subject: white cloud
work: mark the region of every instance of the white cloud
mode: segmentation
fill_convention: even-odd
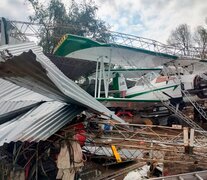
[[[112,18],[114,23],[114,21],[118,23],[124,33],[131,33],[135,35],[142,36],[149,38],[155,39],[165,43],[170,33],[174,28],[180,24],[185,23],[189,24],[192,28],[192,29],[199,25],[204,25],[205,21],[205,17],[207,17],[207,4],[205,0],[168,0],[170,1],[162,0],[135,0],[121,0],[105,1],[99,0],[95,2],[99,3],[99,11],[98,15],[110,24]],[[135,17],[139,19],[137,23],[131,23]],[[127,17],[128,21],[121,22],[120,19],[122,19]],[[113,11],[108,10],[108,7],[113,7]],[[136,27],[143,27],[138,32]],[[113,15],[115,10],[117,11],[115,13],[116,15],[114,19]],[[111,19],[108,18],[111,14]]]
[[[205,17],[207,17],[207,5],[206,0],[151,0],[95,0],[95,2],[99,8],[97,14],[99,18],[104,20],[111,26],[113,31],[120,31],[124,33],[129,33],[135,35],[153,39],[163,42],[166,42],[167,38],[168,38],[170,33],[174,28],[180,24],[185,23],[189,24],[191,26],[192,30],[196,28],[196,26],[205,24]],[[0,4],[0,16],[6,17],[10,19],[21,20],[26,21],[28,16],[32,14],[32,9],[27,0],[2,0]],[[66,0],[62,0],[67,6],[70,1]],[[44,3],[49,2],[45,0],[39,0]],[[79,2],[84,1],[82,0],[76,0]],[[87,1],[91,0],[84,0]]]
[[[28,16],[32,14],[32,9],[28,2],[25,1],[27,0],[2,0],[0,4],[0,17],[3,17],[14,20],[19,20],[26,21],[28,20]]]

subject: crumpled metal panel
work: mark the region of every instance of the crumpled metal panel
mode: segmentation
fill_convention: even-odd
[[[125,122],[118,117],[112,112],[82,89],[76,84],[62,73],[42,52],[42,49],[33,43],[23,43],[25,44],[14,45],[0,46],[0,77],[37,92],[52,99],[59,101],[65,102],[70,104],[74,104],[82,106],[94,112],[100,113],[112,118],[120,122]]]
[[[44,101],[51,101],[51,99],[38,93],[34,93],[36,92],[30,90],[23,87],[18,86],[10,82],[0,78],[0,101],[10,101],[21,102],[25,101],[26,105],[29,101],[37,102]],[[0,107],[1,108],[1,105]],[[1,110],[0,111],[1,113]]]
[[[48,138],[69,122],[80,113],[83,109],[76,106],[72,106],[60,102],[54,101],[52,102],[46,102],[37,107],[34,108],[28,112],[24,115],[16,118],[1,125],[0,126],[0,146],[4,144],[4,143],[8,143],[14,141],[35,141],[37,142],[41,140],[45,140]]]
[[[8,81],[6,81],[2,79],[0,79],[0,124],[4,123],[4,122],[8,121],[17,116],[28,111],[30,109],[38,105],[42,102],[46,101],[50,101],[52,100],[40,94],[34,92],[25,88],[18,86]]]
[[[27,112],[28,111],[32,108],[37,106],[41,104],[41,102],[29,101],[0,101],[0,124],[2,124],[13,119],[14,118],[22,114]]]
[[[37,103],[37,101],[0,101],[0,115],[13,111],[30,106]]]

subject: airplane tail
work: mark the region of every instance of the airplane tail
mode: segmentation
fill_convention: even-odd
[[[123,75],[124,74],[115,73],[113,79],[113,89],[116,90],[120,91],[120,93],[116,93],[115,96],[116,97],[121,97],[119,96],[124,97],[125,97],[126,92],[128,88],[127,87],[126,81]]]

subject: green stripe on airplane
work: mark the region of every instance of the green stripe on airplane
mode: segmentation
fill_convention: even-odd
[[[126,49],[133,51],[139,52],[155,56],[159,56],[164,57],[171,59],[176,59],[179,57],[172,55],[151,51],[144,49],[138,48],[134,48],[126,46],[116,44],[112,44],[100,43],[96,41],[91,40],[91,39],[79,36],[68,34],[66,34],[60,41],[55,49],[54,54],[60,56],[66,56],[71,53],[76,51],[90,48],[97,47],[110,47]]]
[[[136,97],[141,95],[146,94],[153,92],[162,90],[172,88],[174,88],[173,91],[180,85],[173,85],[171,86],[165,87],[152,90],[142,92],[133,94],[126,96],[126,98],[131,98]]]
[[[109,71],[114,72],[124,72],[127,71],[125,72],[132,71],[160,71],[163,69],[161,68],[131,68],[125,69],[121,68],[123,69],[112,69]],[[109,69],[105,70],[108,71],[108,70]]]
[[[162,101],[158,100],[139,100],[127,98],[96,98],[97,100],[101,102],[105,101],[112,102],[137,102],[141,103],[141,102],[146,103],[149,102],[147,103],[151,102],[153,103],[160,102]]]

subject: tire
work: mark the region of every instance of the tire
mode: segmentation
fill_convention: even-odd
[[[207,94],[207,89],[205,89],[207,88],[203,89],[203,94],[206,98]]]
[[[178,116],[174,115],[170,115],[168,118],[167,123],[167,125],[171,127],[173,124],[179,125],[183,124],[181,122],[181,120]]]

